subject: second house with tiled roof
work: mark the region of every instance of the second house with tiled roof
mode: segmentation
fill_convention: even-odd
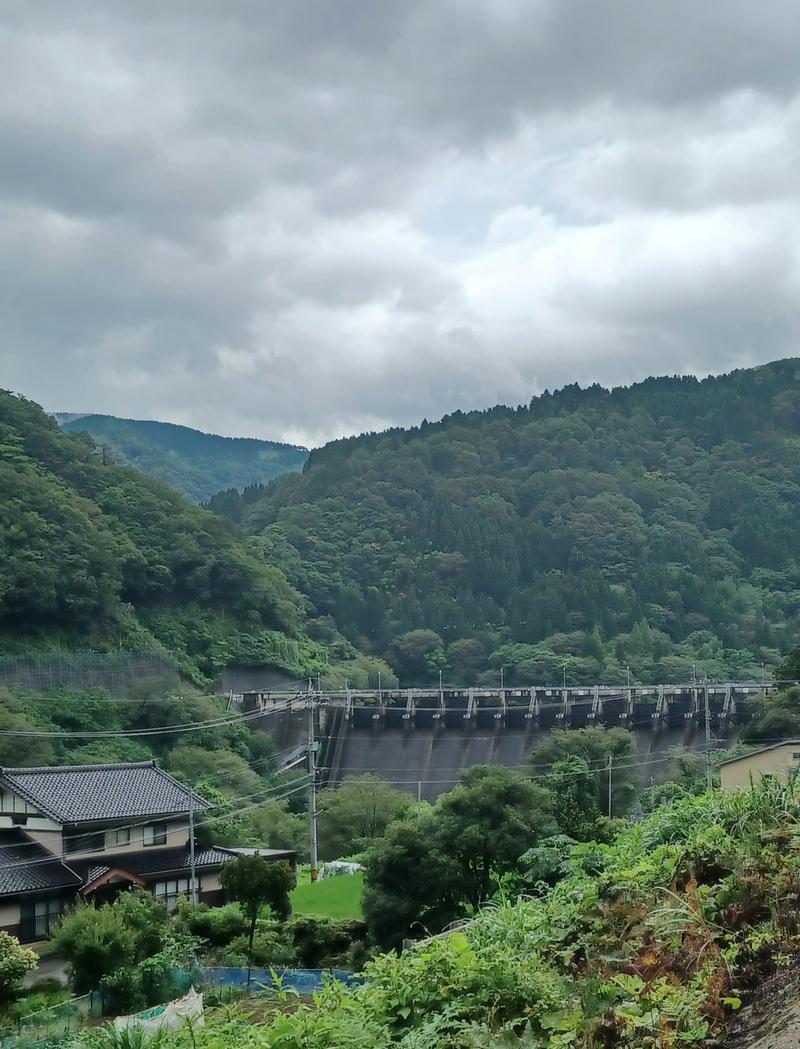
[[[180,894],[191,896],[192,859],[194,863],[197,900],[214,906],[224,901],[218,872],[234,853],[225,849],[196,845],[192,856],[190,827],[199,825],[211,807],[207,801],[159,768],[154,761],[146,763],[35,768],[0,768],[0,927],[27,942],[47,938],[63,910],[77,896],[103,903],[124,889],[136,886],[146,889],[172,907]],[[261,850],[270,858],[294,861],[293,851]]]

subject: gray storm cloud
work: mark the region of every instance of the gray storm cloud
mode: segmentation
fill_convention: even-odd
[[[795,58],[800,11],[783,0],[768,7],[738,0],[723,5],[501,0],[376,4],[298,0],[290,4],[199,0],[44,3],[0,9],[0,306],[4,323],[0,383],[55,408],[173,420],[224,433],[318,443],[332,436],[440,416],[449,410],[526,401],[542,388],[573,381],[630,382],[655,372],[713,372],[797,353],[800,217],[796,173],[800,132],[800,67]]]

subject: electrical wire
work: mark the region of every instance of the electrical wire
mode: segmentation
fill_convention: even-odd
[[[560,773],[560,779],[570,779],[588,775],[594,775],[609,771],[608,764],[600,766]],[[654,765],[663,763],[663,759],[658,759],[615,764],[610,765],[612,773],[620,770]],[[386,780],[390,785],[406,784],[413,785],[419,783],[428,784],[458,782],[457,779],[439,779]],[[492,767],[506,767],[500,765],[496,765]],[[472,767],[481,767],[477,765]]]
[[[273,797],[264,797],[250,805],[228,812],[212,816],[195,823],[195,827],[203,826],[226,819],[230,819],[270,803],[277,803],[307,788],[311,775],[307,774],[300,778],[297,786],[286,784],[280,785],[240,797],[239,802],[278,790],[286,792]],[[452,784],[458,782],[458,777],[433,779],[425,778],[386,780],[387,784],[393,786],[411,786]],[[663,757],[649,758],[637,761],[612,764],[610,771],[615,773],[622,770],[649,766],[663,763]],[[560,778],[567,780],[609,772],[609,765],[604,765],[564,772]],[[17,866],[34,866],[45,863],[62,862],[58,856],[48,856],[37,860],[20,862],[1,866],[4,871]],[[131,829],[154,821],[152,816],[138,822],[110,829],[118,830]],[[40,844],[33,841],[21,844],[17,847]],[[549,763],[540,767],[549,768],[555,763]],[[496,763],[494,767],[509,767]],[[69,840],[80,835],[74,835],[64,839]],[[321,767],[320,772],[331,771]],[[62,861],[67,865],[69,856]]]
[[[274,797],[265,797],[254,803],[228,812],[218,814],[195,822],[195,829],[220,821],[234,818],[264,805],[277,803],[307,788],[309,776],[304,776],[296,785],[292,784],[290,790],[288,784],[281,785],[282,793]],[[68,854],[62,857],[54,854],[32,860],[22,860],[0,866],[3,872],[20,867],[34,867],[49,863],[61,863],[68,867],[71,858]],[[109,828],[111,830],[128,830],[155,822],[162,822],[151,817],[133,823]],[[29,841],[13,846],[17,848],[38,845],[43,848],[39,842]],[[64,841],[71,841],[83,834],[64,836]],[[238,800],[247,800],[264,792],[259,791]],[[96,857],[99,863],[105,853],[97,852]],[[179,825],[178,830],[189,830],[188,822],[185,827]]]
[[[269,764],[284,757],[297,754],[298,745],[278,752],[248,764],[248,768],[255,769],[260,766]],[[236,801],[247,800],[267,791],[280,791],[297,781],[290,781],[262,788],[255,792],[239,796]],[[153,817],[149,816],[136,822],[122,825],[109,829],[120,830],[129,830],[153,822]],[[274,774],[278,775],[289,771],[302,761],[306,760],[308,754],[302,753],[297,756],[297,760],[288,765],[276,769]],[[16,849],[38,845],[35,840],[14,844]],[[238,774],[237,770],[231,770],[227,775],[229,781],[235,779]],[[81,836],[84,832],[77,834],[64,836],[64,841],[68,841],[75,837]],[[193,787],[186,787],[195,797],[199,797]],[[0,864],[0,869],[7,869],[6,865]],[[220,773],[216,772],[214,776],[219,777]],[[303,779],[307,781],[307,774]],[[222,778],[227,778],[223,773]]]
[[[306,776],[284,783],[263,787],[256,791],[240,796],[236,799],[237,803],[256,797],[273,793],[280,793],[300,781],[308,779],[308,773]],[[132,829],[176,815],[180,816],[182,812],[168,813],[161,817],[156,817],[151,814],[130,823],[108,828],[114,830]],[[81,832],[64,836],[65,841],[70,841],[82,836],[86,832]],[[16,847],[39,844],[35,841],[20,843]],[[201,797],[192,790],[191,792],[197,798]]]
[[[180,724],[142,729],[122,730],[70,731],[8,730],[0,730],[0,736],[5,737],[38,738],[71,738],[94,739],[119,738],[137,738],[162,735],[180,734],[245,723],[272,715],[289,709],[290,703],[284,706],[271,708],[267,711],[258,710],[236,715]]]
[[[517,769],[548,769],[560,761],[564,760],[563,756],[549,762],[533,763],[529,762],[512,764],[506,764],[502,762],[476,762],[475,765],[498,765],[506,768]],[[651,751],[643,756],[643,760],[658,755],[670,755],[674,749],[681,749],[687,751],[705,751],[706,747],[705,743],[686,745],[678,744],[660,751]],[[371,767],[359,767],[359,771],[410,771],[416,769],[420,771],[426,771],[426,767],[420,766],[404,766],[400,767],[386,767],[382,770]],[[468,765],[459,765],[457,766],[443,766],[437,767],[441,771],[457,770],[472,767]],[[469,737],[470,740],[479,739],[493,740],[497,737]],[[345,772],[349,773],[352,769],[348,767]],[[316,738],[334,739],[330,737],[318,737]],[[606,768],[605,764],[597,767]]]

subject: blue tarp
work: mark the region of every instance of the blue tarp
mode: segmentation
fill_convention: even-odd
[[[361,976],[346,971],[333,969],[277,969],[273,970],[254,967],[251,971],[250,983],[253,987],[274,988],[279,984],[285,989],[294,991],[299,994],[308,995],[321,989],[326,979],[335,979],[348,984],[360,982]],[[212,987],[239,986],[247,984],[248,973],[246,968],[235,968],[220,967],[203,969],[204,982]]]

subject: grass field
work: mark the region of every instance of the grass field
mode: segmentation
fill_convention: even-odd
[[[361,898],[363,883],[363,876],[361,872],[350,875],[344,875],[310,883],[308,868],[299,868],[298,873],[298,884],[291,894],[293,912],[297,914],[311,914],[322,915],[337,919],[362,919]]]

